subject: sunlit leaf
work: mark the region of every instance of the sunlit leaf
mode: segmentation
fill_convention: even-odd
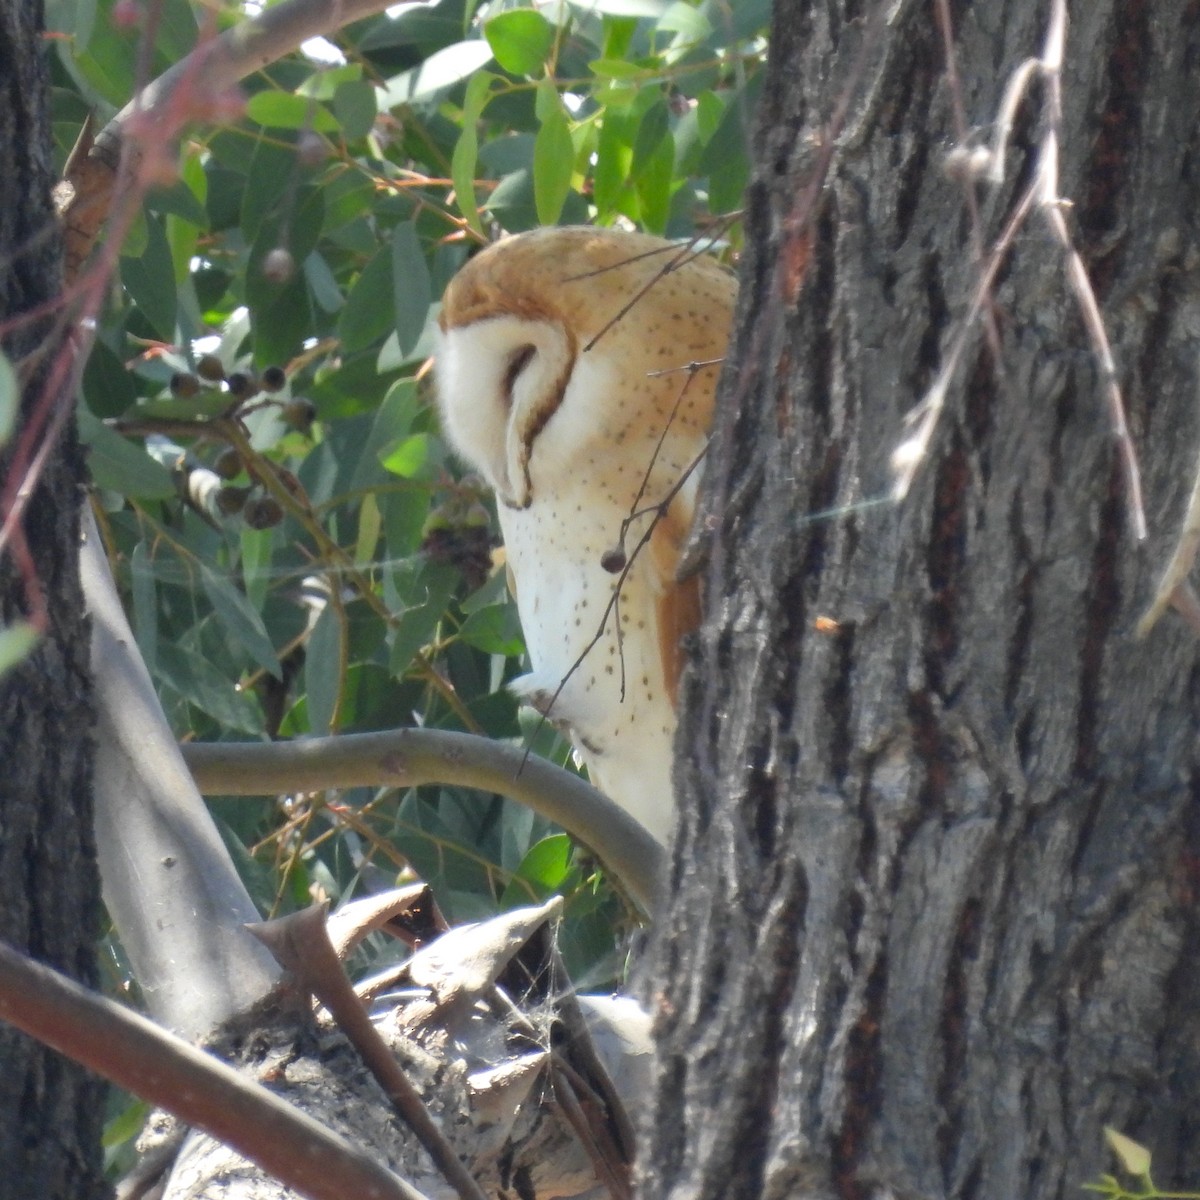
[[[310,129],[324,133],[336,133],[341,128],[335,116],[322,104],[310,98],[280,91],[266,90],[251,96],[246,103],[246,115],[252,120],[266,127],[293,129]]]
[[[360,510],[354,553],[354,561],[360,565],[370,565],[374,559],[382,528],[382,519],[378,502],[374,494],[368,493],[363,499]]]
[[[596,59],[589,63],[589,67],[593,73],[599,77],[617,79],[633,79],[645,74],[645,68],[637,64],[621,59]]]
[[[572,7],[590,12],[595,12],[618,17],[639,17],[657,19],[663,16],[670,7],[670,0],[570,0]]]
[[[507,71],[517,76],[533,76],[539,73],[553,46],[556,34],[554,26],[540,13],[533,9],[513,9],[499,14],[485,22],[484,34],[497,62]]]
[[[691,40],[702,40],[713,34],[713,27],[705,12],[686,3],[676,2],[671,5],[657,22],[658,29],[665,32],[675,32]]]
[[[0,627],[0,677],[22,661],[32,650],[41,636],[32,624],[21,620],[10,625]]]
[[[451,176],[459,207],[472,229],[482,235],[483,229],[480,219],[474,181],[479,149],[477,125],[497,77],[481,70],[472,77],[467,87],[464,103],[462,128],[454,149],[451,165]]]
[[[557,892],[566,884],[572,873],[571,861],[573,853],[571,839],[565,834],[555,834],[540,840],[528,851],[501,898],[501,908],[514,907],[528,903],[531,891],[534,899],[541,900]]]
[[[361,82],[363,72],[361,64],[354,62],[349,62],[339,66],[327,66],[314,73],[294,90],[297,94],[323,101],[331,101],[344,84]]]
[[[432,436],[426,433],[417,433],[404,438],[385,452],[381,457],[382,464],[389,472],[404,478],[412,478],[429,473],[431,462]]]
[[[1120,1162],[1126,1172],[1136,1177],[1145,1177],[1149,1175],[1151,1164],[1151,1153],[1146,1147],[1113,1128],[1106,1126],[1104,1130],[1105,1140]]]
[[[379,109],[385,110],[428,96],[461,82],[493,60],[492,50],[485,40],[478,39],[459,42],[439,50],[417,67],[389,80],[379,99]]]
[[[534,193],[538,219],[543,225],[554,225],[558,220],[569,192],[574,166],[574,152],[567,115],[553,87],[539,86],[539,114],[542,122],[535,140],[533,164]]]

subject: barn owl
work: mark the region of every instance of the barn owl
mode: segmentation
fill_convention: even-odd
[[[699,471],[688,473],[705,448],[719,363],[727,346],[736,287],[733,276],[716,262],[659,238],[599,228],[567,227],[536,230],[506,239],[482,251],[454,277],[444,293],[436,367],[442,423],[450,442],[495,490],[508,564],[532,670],[511,686],[568,734],[592,781],[664,842],[675,814],[671,776],[680,637],[700,620],[697,581],[676,582],[677,559],[692,521]],[[622,580],[620,555],[610,553],[622,545],[628,565]]]

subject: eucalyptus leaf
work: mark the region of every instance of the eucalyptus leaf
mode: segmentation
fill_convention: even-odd
[[[365,137],[373,127],[377,116],[375,88],[365,80],[355,79],[340,83],[333,96],[333,111],[346,138],[351,140]]]
[[[225,726],[242,733],[261,733],[261,719],[257,705],[250,697],[222,674],[221,670],[202,654],[181,645],[164,640],[159,645],[157,659],[157,677],[160,683]]]
[[[553,100],[545,105],[541,126],[536,136],[533,161],[533,175],[535,202],[539,222],[550,226],[557,222],[567,198],[574,169],[574,151],[567,115],[557,96],[553,94]],[[544,94],[545,90],[540,88],[539,93]]]
[[[309,129],[324,133],[335,133],[340,131],[340,125],[337,119],[323,104],[310,98],[280,91],[269,90],[256,93],[246,103],[246,114],[250,119],[266,127],[302,130]]]
[[[396,324],[393,252],[391,246],[385,246],[378,251],[362,271],[348,295],[338,320],[338,331],[344,352],[351,353],[374,343]]]
[[[339,614],[335,605],[327,604],[318,618],[307,643],[304,676],[310,731],[317,735],[326,735],[332,731],[343,676],[342,641]]]
[[[428,266],[414,222],[406,221],[397,225],[392,236],[392,259],[394,290],[395,326],[401,351],[406,354],[415,349],[426,327],[433,298]]]
[[[455,43],[434,53],[419,66],[389,80],[379,97],[378,104],[381,111],[431,96],[465,80],[492,61],[493,55],[490,46],[482,38]]]
[[[0,625],[0,678],[27,657],[39,640],[41,635],[31,623],[24,621],[19,621],[9,625]]]
[[[120,260],[121,279],[130,296],[154,331],[165,342],[174,342],[177,295],[173,260],[162,219],[151,217],[146,220],[147,244],[139,257],[123,256]]]
[[[484,24],[484,34],[497,62],[507,71],[517,76],[534,76],[539,74],[553,47],[556,35],[555,27],[539,12],[531,8],[521,8],[499,13]]]
[[[96,485],[130,497],[145,499],[162,499],[177,494],[172,474],[148,454],[145,449],[110,429],[86,409],[80,408],[76,414],[80,439],[88,449],[88,467]]]
[[[20,384],[16,373],[9,358],[0,349],[0,448],[8,441],[15,426],[20,404]]]
[[[281,665],[260,614],[243,594],[226,579],[207,566],[201,565],[200,576],[202,587],[218,618],[230,638],[241,646],[259,666],[277,678],[282,676]]]

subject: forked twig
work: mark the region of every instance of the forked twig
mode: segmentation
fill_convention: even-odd
[[[1021,62],[1008,81],[997,117],[987,180],[997,186],[1004,179],[1004,159],[1015,113],[1034,77],[1045,82],[1045,129],[1039,146],[1033,181],[1018,203],[986,262],[970,307],[936,380],[908,417],[918,430],[894,451],[895,498],[905,496],[926,453],[952,377],[962,357],[971,327],[982,309],[998,269],[1031,208],[1037,206],[1067,257],[1067,277],[1099,364],[1126,485],[1127,504],[1136,541],[1145,540],[1147,528],[1137,456],[1127,424],[1124,404],[1111,346],[1094,291],[1062,212],[1066,203],[1059,193],[1059,146],[1062,121],[1061,75],[1066,41],[1067,14],[1065,0],[1050,0],[1050,14],[1042,56]]]

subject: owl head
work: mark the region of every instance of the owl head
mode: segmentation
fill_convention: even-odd
[[[708,258],[689,254],[683,246],[650,236],[585,226],[539,229],[506,239],[482,251],[451,281],[443,300],[437,370],[443,427],[458,451],[482,472],[504,506],[528,507],[537,475],[552,472],[582,453],[605,454],[661,434],[671,424],[685,436],[704,436],[710,422],[711,386],[679,405],[680,381],[654,374],[722,356],[727,343],[735,286],[732,274]]]

